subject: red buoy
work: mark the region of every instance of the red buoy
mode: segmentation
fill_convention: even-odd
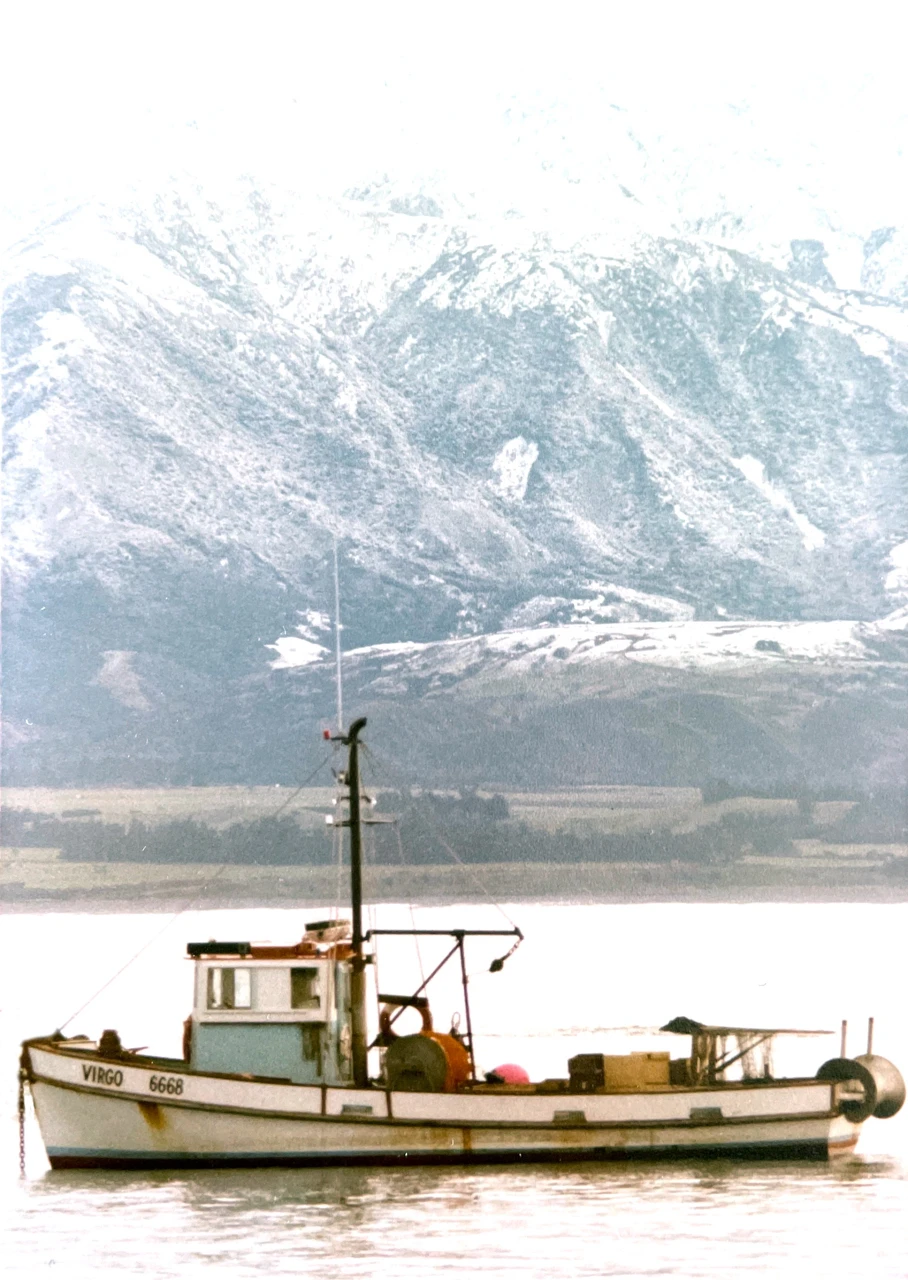
[[[530,1083],[530,1078],[526,1070],[522,1067],[516,1064],[509,1063],[496,1066],[491,1074],[507,1084],[526,1084]]]

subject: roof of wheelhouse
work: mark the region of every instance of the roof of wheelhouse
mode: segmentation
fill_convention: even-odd
[[[194,959],[291,960],[302,958],[345,959],[352,953],[349,941],[351,934],[350,922],[343,920],[323,920],[306,924],[306,932],[299,942],[287,945],[277,945],[239,941],[222,941],[211,939],[205,942],[191,942],[187,944],[187,955]]]

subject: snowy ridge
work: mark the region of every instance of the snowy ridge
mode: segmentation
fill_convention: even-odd
[[[490,675],[543,674],[548,666],[594,665],[619,661],[669,668],[730,670],[787,663],[839,667],[875,663],[873,642],[906,625],[904,610],[875,624],[846,621],[808,622],[705,622],[689,621],[606,624],[577,623],[554,627],[543,626],[430,644],[403,642],[370,646],[348,652],[344,660],[353,666],[380,670],[370,687],[379,692],[388,678],[399,674],[453,676],[466,680],[484,679]],[[306,647],[298,662],[293,661],[292,638],[285,637],[269,648],[277,648],[282,657],[270,665],[276,670],[308,665],[319,658]],[[331,657],[325,649],[320,656],[326,661]]]

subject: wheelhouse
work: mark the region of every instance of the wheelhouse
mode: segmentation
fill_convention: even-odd
[[[186,949],[195,966],[193,1011],[186,1025],[186,1056],[194,1070],[230,1074],[247,1074],[305,1083],[344,1084],[351,1080],[350,924],[346,921],[322,921],[307,925],[303,940],[290,947],[265,946],[247,942],[190,943]]]

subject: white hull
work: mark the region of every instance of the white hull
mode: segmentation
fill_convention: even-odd
[[[781,1156],[822,1159],[853,1150],[861,1127],[838,1115],[835,1084],[813,1080],[778,1081],[696,1088],[669,1087],[624,1093],[461,1092],[457,1093],[390,1092],[381,1088],[319,1087],[189,1072],[169,1063],[106,1060],[31,1044],[28,1049],[32,1093],[48,1156],[53,1167],[165,1167],[227,1165],[476,1162],[715,1156]]]

